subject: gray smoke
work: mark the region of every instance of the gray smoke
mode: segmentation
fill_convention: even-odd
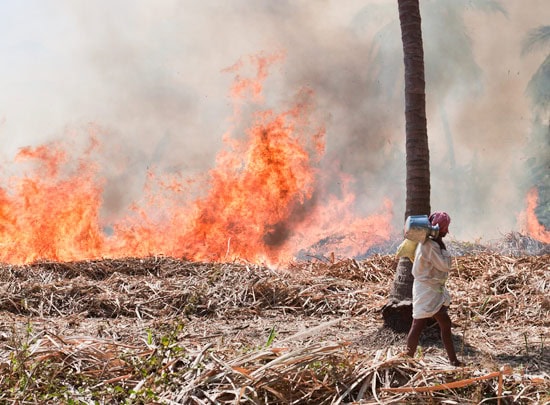
[[[286,51],[286,61],[274,67],[265,85],[265,108],[283,109],[304,85],[314,90],[317,107],[315,118],[327,127],[327,153],[322,165],[332,172],[335,166],[354,177],[360,215],[376,210],[386,196],[393,200],[396,228],[401,227],[405,196],[403,76],[402,54],[396,1],[392,0],[301,1],[237,0],[226,2],[183,0],[110,0],[50,2],[8,0],[1,22],[17,35],[0,40],[1,54],[10,56],[14,66],[1,72],[0,135],[7,142],[5,152],[12,155],[18,147],[66,136],[66,129],[96,123],[102,144],[102,174],[105,178],[105,210],[108,215],[123,211],[141,194],[147,168],[190,176],[202,173],[213,165],[224,134],[231,125],[232,108],[228,95],[233,75],[221,71],[248,55]],[[531,185],[525,162],[537,149],[527,147],[534,117],[524,89],[548,53],[542,50],[521,56],[521,42],[527,31],[548,21],[547,0],[531,0],[528,7],[517,1],[491,1],[427,0],[422,3],[432,175],[432,209],[449,211],[453,219],[451,232],[459,239],[492,238],[516,228],[516,216],[524,207],[524,196]],[[330,189],[338,190],[338,173],[327,172],[333,179]]]

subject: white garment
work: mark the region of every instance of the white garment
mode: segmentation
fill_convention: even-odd
[[[451,297],[445,286],[451,266],[451,258],[447,250],[441,249],[438,243],[428,238],[423,243],[419,243],[416,250],[412,269],[412,273],[414,277],[413,290],[413,319],[429,318],[439,311],[443,305],[450,305]]]

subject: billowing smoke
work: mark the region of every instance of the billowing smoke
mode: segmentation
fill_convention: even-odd
[[[231,126],[232,106],[227,96],[234,74],[222,71],[242,59],[261,52],[284,52],[285,60],[271,71],[265,87],[265,108],[278,108],[293,99],[303,86],[313,90],[316,103],[315,117],[326,126],[327,150],[322,164],[329,182],[333,169],[352,175],[358,200],[357,213],[368,214],[387,196],[394,202],[395,226],[401,227],[405,197],[403,75],[401,46],[396,0],[298,1],[261,1],[201,2],[193,0],[98,0],[91,2],[66,1],[61,8],[36,0],[3,2],[0,47],[5,64],[0,69],[0,132],[8,158],[21,146],[40,144],[50,139],[69,137],[74,141],[81,135],[69,135],[90,123],[102,144],[101,172],[105,180],[105,215],[114,215],[140,196],[148,169],[154,167],[163,172],[193,176],[211,168],[222,143],[222,136]],[[525,163],[530,159],[548,159],[547,149],[532,146],[535,117],[525,89],[548,53],[548,48],[522,55],[521,44],[529,30],[547,23],[547,0],[531,0],[528,7],[520,2],[429,0],[422,2],[432,180],[432,209],[450,211],[453,221],[451,232],[459,239],[492,238],[516,228],[527,190],[534,185]],[[340,177],[333,175],[333,190],[337,190]]]

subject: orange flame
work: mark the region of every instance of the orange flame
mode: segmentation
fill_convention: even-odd
[[[545,243],[550,243],[550,231],[547,231],[544,226],[539,222],[535,213],[535,210],[538,204],[538,193],[537,188],[532,188],[527,195],[526,223],[526,226],[528,235],[535,239]]]
[[[102,250],[103,238],[99,225],[99,210],[101,203],[101,185],[94,180],[94,165],[83,158],[72,172],[61,174],[62,169],[67,167],[67,154],[59,144],[33,148],[22,148],[15,159],[21,161],[32,161],[37,163],[32,176],[10,179],[14,190],[11,194],[0,188],[0,243],[2,247],[0,257],[3,262],[20,263],[32,262],[38,259],[72,260],[99,256]]]
[[[103,181],[97,179],[97,170],[90,153],[100,145],[94,136],[91,146],[77,162],[68,160],[69,153],[58,143],[22,149],[16,159],[35,164],[29,175],[11,179],[12,190],[0,189],[0,262],[25,263],[40,260],[68,261],[106,257],[142,257],[159,254],[199,261],[228,261],[236,259],[275,264],[291,260],[300,249],[305,249],[325,238],[333,236],[324,248],[328,252],[335,251],[338,255],[353,256],[363,253],[372,245],[386,240],[390,237],[391,203],[387,201],[379,214],[366,218],[358,218],[353,215],[354,195],[350,190],[351,179],[344,179],[340,197],[325,194],[319,165],[324,153],[324,127],[311,124],[314,97],[311,91],[301,90],[294,106],[278,114],[270,110],[256,112],[245,137],[234,138],[228,133],[224,138],[226,149],[218,154],[216,165],[206,176],[206,182],[193,185],[191,181],[149,173],[145,201],[133,205],[132,213],[112,224],[113,234],[108,236],[102,229],[100,214]],[[282,59],[278,55],[252,58],[258,70],[254,79],[237,78],[232,93],[241,100],[247,92],[258,102],[269,65]],[[239,70],[235,65],[230,71]]]

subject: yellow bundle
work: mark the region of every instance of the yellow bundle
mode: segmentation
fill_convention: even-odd
[[[405,257],[409,258],[413,263],[414,261],[415,253],[418,243],[408,239],[404,239],[404,240],[399,246],[396,253],[398,257]]]

